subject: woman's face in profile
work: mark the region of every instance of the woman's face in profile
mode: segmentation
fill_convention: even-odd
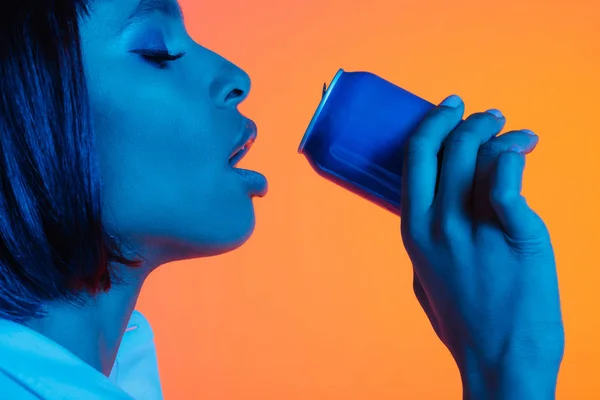
[[[82,47],[96,143],[103,183],[103,208],[105,224],[125,241],[146,251],[150,249],[165,261],[216,254],[230,250],[242,244],[252,232],[254,225],[252,197],[262,191],[264,182],[256,176],[244,177],[231,164],[230,157],[253,134],[252,125],[237,111],[237,106],[248,94],[250,82],[246,73],[218,55],[197,44],[187,35],[176,0],[95,0],[91,5],[90,15],[81,21]]]

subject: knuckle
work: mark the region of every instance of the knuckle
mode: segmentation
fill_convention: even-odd
[[[502,142],[498,140],[491,140],[481,145],[479,151],[480,155],[485,157],[488,156],[495,156],[501,153],[506,150],[507,146]]]
[[[487,140],[494,135],[493,134],[499,128],[498,121],[495,117],[488,113],[477,113],[471,115],[456,128],[448,137],[447,141],[453,144],[460,144],[476,142],[482,145],[490,140]]]
[[[475,136],[473,131],[469,128],[457,130],[450,134],[447,140],[447,146],[449,147],[460,146],[468,143],[473,141]]]
[[[503,138],[508,141],[512,141],[523,140],[528,141],[531,139],[532,135],[528,134],[521,130],[512,130],[514,131],[509,131],[499,136],[499,138]]]
[[[493,188],[490,192],[489,198],[491,203],[505,207],[515,202],[514,201],[521,195],[501,189]]]
[[[441,240],[446,243],[450,243],[451,244],[459,241],[463,234],[463,227],[460,219],[452,214],[449,213],[438,218],[438,223],[436,224],[435,235],[437,239]]]
[[[512,166],[520,168],[524,168],[525,164],[525,158],[518,153],[514,152],[506,152],[502,148],[498,157],[498,163],[503,166]]]
[[[489,113],[484,112],[482,113],[475,113],[471,115],[463,122],[463,126],[464,126],[473,131],[487,130],[492,129],[497,127],[499,122],[496,117]]]
[[[486,112],[477,112],[479,113],[474,113],[470,115],[467,119],[469,121],[480,124],[496,123],[498,121],[496,117],[490,113]]]
[[[480,155],[485,156],[497,156],[505,158],[507,154],[510,158],[511,154],[506,152],[512,145],[519,145],[523,147],[529,146],[531,142],[531,135],[524,133],[521,131],[511,131],[505,133],[490,140],[483,144],[480,148]]]

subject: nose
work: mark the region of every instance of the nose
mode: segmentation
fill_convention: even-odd
[[[235,65],[226,61],[219,75],[214,79],[211,85],[211,96],[214,103],[218,108],[236,108],[239,104],[245,100],[249,93],[251,85],[251,80],[247,73]]]

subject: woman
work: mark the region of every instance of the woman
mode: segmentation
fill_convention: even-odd
[[[235,249],[246,241],[255,226],[252,197],[264,195],[267,181],[258,173],[234,168],[243,148],[255,139],[256,127],[236,110],[249,93],[250,79],[241,69],[196,43],[187,35],[176,0],[56,0],[43,2],[2,2],[0,9],[0,81],[2,96],[0,117],[0,394],[9,399],[99,399],[160,398],[150,328],[139,313],[131,314],[145,279],[156,267],[172,261],[216,255]],[[545,225],[519,195],[525,153],[534,149],[538,138],[530,131],[516,131],[497,136],[506,121],[498,110],[474,114],[461,123],[465,107],[459,97],[451,96],[426,117],[406,148],[401,235],[415,268],[414,291],[436,332],[452,354],[461,373],[466,398],[553,398],[564,340],[553,252]],[[138,379],[130,364],[144,356],[150,358],[150,383]],[[124,376],[132,372],[138,387],[108,379],[111,373]],[[444,142],[444,153],[439,166],[437,156]]]

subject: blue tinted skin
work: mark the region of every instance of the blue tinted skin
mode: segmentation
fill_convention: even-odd
[[[148,9],[139,16],[129,20],[140,0],[99,0],[92,3],[90,16],[81,21],[82,46],[101,174],[103,179],[103,208],[105,224],[125,242],[128,248],[137,252],[147,259],[142,269],[118,271],[127,281],[84,307],[76,307],[66,304],[53,304],[47,319],[32,322],[30,326],[59,343],[105,374],[109,374],[123,333],[145,278],[159,265],[173,261],[216,255],[232,250],[244,243],[253,231],[255,220],[252,197],[262,191],[260,178],[246,179],[229,164],[230,157],[240,141],[246,121],[236,107],[247,97],[251,82],[247,74],[229,61],[194,42],[187,33],[175,1],[163,9]]]
[[[521,190],[526,154],[534,150],[538,141],[537,135],[527,130],[512,131],[498,136],[507,120],[498,109],[474,114],[462,121],[465,105],[459,97],[451,96],[430,112],[410,138],[406,148],[402,194],[401,226],[403,241],[414,267],[414,292],[438,336],[453,356],[461,374],[465,399],[554,399],[558,373],[564,350],[564,334],[554,254],[548,231],[543,221],[527,204]],[[437,159],[443,145],[443,151],[440,166]]]
[[[253,195],[262,192],[261,178],[251,179],[230,166],[229,159],[240,139],[245,121],[236,108],[249,92],[249,76],[225,59],[194,42],[187,34],[175,2],[162,2],[162,11],[150,9],[128,21],[139,0],[95,0],[81,32],[90,101],[103,186],[104,223],[130,248],[146,258],[143,268],[118,271],[126,282],[80,307],[62,303],[48,305],[48,317],[29,325],[69,350],[108,376],[123,334],[145,278],[158,266],[172,261],[216,255],[235,249],[246,241],[254,227]],[[552,397],[562,354],[562,327],[552,248],[545,227],[520,196],[523,153],[532,150],[538,138],[523,131],[494,137],[504,126],[504,119],[491,112],[478,114],[460,124],[465,108],[459,98],[457,105],[440,108],[426,119],[411,145],[403,188],[402,228],[404,241],[415,268],[415,292],[439,337],[450,350],[460,368],[466,398],[534,399]],[[492,143],[479,161],[477,155],[482,143]],[[438,152],[445,140],[444,160],[438,169]],[[474,210],[465,209],[470,195],[477,206]],[[440,188],[435,191],[440,169]]]

